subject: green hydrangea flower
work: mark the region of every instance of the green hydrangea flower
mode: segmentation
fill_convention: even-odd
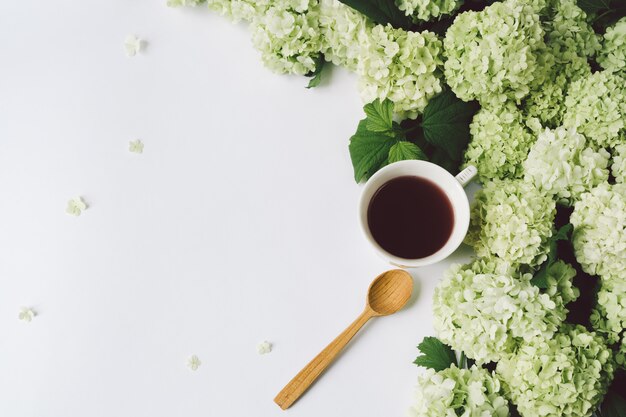
[[[546,275],[547,287],[544,292],[546,294],[556,303],[558,309],[564,308],[569,303],[576,300],[579,297],[580,293],[579,289],[573,285],[573,280],[577,273],[574,267],[560,260],[550,265],[550,266]]]
[[[322,46],[319,22],[319,5],[317,0],[274,0],[269,8],[263,13],[255,15],[252,21],[252,38],[254,46],[262,53],[262,60],[267,67],[276,72],[303,75],[313,72],[316,68],[316,60],[320,57]]]
[[[322,49],[326,60],[336,65],[342,66],[351,71],[356,71],[358,65],[360,53],[360,45],[359,38],[364,36],[366,31],[370,31],[373,25],[364,15],[345,5],[337,0],[320,0],[320,25],[322,37]]]
[[[480,364],[498,360],[515,351],[519,344],[538,336],[549,338],[555,333],[566,316],[567,310],[564,305],[578,295],[572,288],[571,281],[576,272],[569,265],[563,264],[550,272],[549,285],[549,293],[541,293],[539,288],[531,283],[532,274],[519,272],[504,261],[494,258],[492,259],[479,259],[468,265],[455,265],[446,271],[444,278],[435,289],[433,304],[434,328],[440,340],[455,349],[461,351]],[[556,302],[550,296],[555,296]]]
[[[497,365],[497,373],[501,379],[509,397],[516,404],[521,415],[528,417],[563,416],[586,417],[591,415],[605,394],[614,372],[612,353],[599,336],[581,326],[575,326],[567,324],[562,327],[559,332],[549,339],[538,337],[526,344],[521,346],[515,354],[501,360]]]
[[[578,5],[576,0],[552,0],[543,14],[546,16],[543,21],[544,29],[546,33],[546,45],[559,63],[566,63],[574,59],[581,57],[592,57],[600,50],[601,46],[599,41],[599,37],[594,31],[587,21],[587,15]]]
[[[231,20],[235,23],[242,21],[251,22],[255,16],[263,14],[269,6],[271,0],[261,0],[257,1],[253,0],[168,0],[185,5],[190,4],[194,5],[206,3],[209,9],[215,11]]]
[[[574,227],[573,240],[572,240],[576,258],[585,272],[593,275],[626,277],[626,184],[619,184],[611,185],[605,183],[598,186],[587,193],[582,194],[580,200],[575,205],[570,220]]]
[[[601,67],[608,71],[617,73],[623,77],[626,77],[626,17],[624,17],[607,29],[603,37],[602,49],[598,55],[597,60]]]
[[[519,180],[496,180],[486,184],[483,189],[476,193],[475,200],[472,206],[470,225],[465,242],[474,247],[477,254],[482,257],[486,257],[495,255],[512,264],[526,264],[532,266],[537,266],[547,259],[547,253],[549,249],[548,240],[553,234],[553,222],[556,212],[554,200],[548,195],[537,190],[532,184]]]
[[[591,316],[591,322],[593,327],[597,332],[605,337],[610,344],[615,344],[619,343],[620,349],[620,354],[615,357],[620,365],[624,365],[624,356],[626,353],[626,277],[621,277],[606,277],[602,279],[602,286],[597,295],[597,305]]]
[[[550,67],[546,71],[546,77],[539,85],[534,85],[531,91],[524,101],[522,106],[526,117],[533,117],[538,119],[544,127],[556,128],[562,124],[563,116],[566,110],[565,99],[569,87],[572,82],[578,80],[591,74],[591,68],[588,63],[586,58],[579,57],[573,59],[566,65],[557,63],[553,61],[550,63],[550,53],[545,53],[539,60],[546,60],[545,65]]]
[[[447,31],[444,41],[444,53],[447,59],[445,63],[445,76],[448,83],[458,97],[466,101],[477,99],[484,105],[498,105],[508,100],[512,100],[518,103],[530,92],[529,86],[535,78],[543,75],[538,73],[536,53],[546,47],[543,40],[544,33],[537,15],[530,4],[519,0],[507,0],[493,4],[479,12],[466,12],[459,15]]]
[[[536,72],[536,76],[531,85],[531,91],[524,101],[523,109],[526,117],[537,118],[545,127],[556,128],[562,124],[562,118],[565,111],[565,97],[570,83],[580,78],[591,74],[591,69],[587,61],[588,57],[594,55],[600,47],[597,36],[586,20],[586,13],[578,7],[575,0],[550,0],[545,6],[540,8],[541,12],[542,26],[545,33],[545,47],[538,51],[537,58],[538,68]]]
[[[508,102],[502,106],[494,107],[483,107],[476,113],[470,125],[471,140],[465,153],[465,165],[473,165],[477,167],[480,180],[484,183],[494,179],[519,178],[522,174],[522,163],[526,158],[534,139],[530,132],[525,126],[523,116],[514,103]]]
[[[621,183],[626,183],[626,143],[618,145],[613,149],[613,156],[611,170],[612,174],[615,178],[616,182]]]
[[[394,110],[402,117],[416,118],[418,114],[422,112],[431,98],[442,91],[441,73],[440,69],[441,63],[442,47],[441,42],[435,34],[427,31],[421,32],[410,32],[400,29],[395,29],[390,25],[385,26],[377,25],[360,38],[361,47],[361,55],[358,66],[359,82],[359,88],[363,102],[370,102],[378,98],[382,100],[387,98],[394,102]]]
[[[574,129],[560,127],[554,130],[547,129],[541,133],[529,152],[527,160],[523,164],[526,180],[531,182],[540,190],[557,198],[561,204],[569,205],[578,200],[581,194],[588,191],[595,186],[608,180],[609,172],[608,167],[610,155],[606,150],[602,149],[596,151],[588,146],[587,140]]]
[[[198,5],[206,2],[206,0],[167,0],[167,5],[170,7],[192,6],[196,6]],[[223,1],[224,4],[227,1]]]
[[[396,0],[395,2],[399,9],[403,11],[406,15],[411,17],[413,21],[417,22],[424,21],[428,21],[438,19],[445,15],[451,15],[463,4],[463,0]]]
[[[600,147],[613,147],[624,141],[624,130],[626,122],[626,82],[620,77],[605,71],[591,74],[572,83],[569,88],[565,103],[567,109],[563,118],[564,126],[577,128],[578,132],[593,140]]]
[[[509,417],[509,411],[508,402],[503,394],[500,381],[491,373],[484,369],[474,366],[469,369],[460,369],[454,365],[439,372],[429,369],[419,376],[415,402],[408,415],[414,417],[439,417],[448,416],[485,417]]]
[[[522,108],[527,118],[537,118],[544,127],[556,128],[562,124],[563,116],[566,110],[565,103],[565,99],[570,83],[583,77],[591,75],[591,69],[585,57],[573,57],[566,63],[557,63],[551,53],[546,51],[538,56],[539,65],[542,69],[537,72],[546,74],[545,78],[539,83],[534,84],[528,96],[524,99]]]

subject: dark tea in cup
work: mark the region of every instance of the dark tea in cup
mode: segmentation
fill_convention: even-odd
[[[393,178],[380,186],[371,198],[367,211],[367,221],[369,229],[373,238],[380,247],[392,255],[406,259],[418,259],[427,257],[435,253],[445,246],[453,232],[455,219],[452,203],[444,191],[432,181],[423,177],[406,175]]]

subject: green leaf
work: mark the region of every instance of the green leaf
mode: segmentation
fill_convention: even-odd
[[[422,150],[418,146],[411,142],[405,141],[399,141],[393,145],[390,149],[388,159],[389,164],[399,161],[406,160],[427,160],[426,156]]]
[[[372,102],[365,105],[364,110],[367,116],[367,129],[374,132],[383,132],[391,130],[393,126],[393,115],[394,103],[387,99],[381,102],[378,98]]]
[[[367,129],[367,119],[363,119],[359,123],[356,133],[350,139],[349,150],[354,170],[355,179],[357,183],[368,178],[378,170],[387,164],[390,149],[399,140],[382,132],[373,132]]]
[[[470,136],[469,125],[474,115],[479,108],[478,103],[474,101],[470,102],[465,102],[457,98],[451,90],[447,89],[431,100],[425,108],[422,119],[422,125],[425,137],[427,141],[436,147],[444,150],[453,161],[461,161],[463,152],[470,140]]]
[[[307,77],[311,77],[310,81],[306,87],[308,89],[313,88],[319,86],[322,79],[322,71],[324,67],[326,62],[322,54],[320,54],[316,59],[315,70],[307,75]]]
[[[606,28],[616,22],[622,17],[626,16],[626,2],[623,0],[578,0],[578,6],[590,15],[592,25],[598,33],[603,33]]]
[[[422,354],[415,359],[414,364],[439,371],[446,369],[451,365],[456,363],[456,356],[453,350],[435,337],[425,337],[423,341],[418,346],[418,348]]]
[[[409,29],[413,24],[410,18],[403,13],[396,5],[394,0],[338,0],[341,2],[363,14],[374,22],[384,25],[388,23],[397,28]]]
[[[626,399],[615,391],[609,391],[603,401],[601,408],[601,417],[626,417]]]
[[[626,400],[622,397],[618,395],[607,395],[607,398],[603,404],[601,414],[602,417],[626,417]]]
[[[571,235],[573,228],[572,224],[568,223],[560,228],[558,230],[549,240],[549,251],[547,260],[543,263],[531,281],[534,285],[542,289],[546,289],[548,285],[547,280],[547,276],[549,269],[557,260],[557,241],[566,241],[570,240]]]
[[[589,14],[601,13],[612,9],[613,0],[578,0],[578,6],[582,9]]]

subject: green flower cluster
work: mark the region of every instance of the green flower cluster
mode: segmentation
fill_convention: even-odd
[[[416,402],[408,414],[413,417],[441,417],[446,416],[485,417],[509,417],[509,411],[508,402],[504,396],[500,381],[485,369],[473,366],[469,369],[460,369],[454,365],[437,373],[431,368],[419,376],[416,394]]]
[[[585,12],[577,4],[576,0],[551,0],[539,8],[541,12],[542,26],[546,34],[545,38],[546,46],[539,51],[537,56],[538,64],[537,75],[531,88],[531,92],[524,101],[524,110],[527,117],[537,118],[544,126],[555,128],[561,125],[563,115],[565,111],[565,97],[570,83],[592,73],[586,58],[594,55],[600,47],[598,39],[593,30],[587,22]]]
[[[577,131],[593,141],[600,147],[613,147],[624,141],[626,122],[626,82],[620,77],[605,71],[591,74],[572,83],[569,88],[565,103],[567,109],[563,118],[564,126],[577,128]]]
[[[394,111],[403,117],[415,118],[426,106],[430,98],[442,91],[442,84],[440,70],[442,64],[441,57],[442,43],[435,34],[427,31],[421,32],[410,32],[400,29],[395,29],[390,25],[385,26],[377,25],[360,39],[362,48],[358,68],[360,93],[364,102],[371,102],[377,98],[382,100],[387,98],[394,102]]]
[[[470,126],[470,131],[472,138],[465,153],[465,165],[473,165],[477,167],[479,178],[484,183],[494,179],[519,178],[522,174],[522,163],[526,158],[530,148],[535,139],[525,125],[523,116],[514,103],[509,102],[502,106],[481,108],[475,115]]]
[[[538,337],[529,343],[522,345],[516,353],[502,360],[497,365],[497,373],[503,382],[507,395],[518,407],[518,411],[525,417],[566,416],[586,417],[591,415],[605,394],[614,372],[613,365],[612,352],[605,344],[601,337],[581,326],[575,326],[567,324],[562,327],[559,332],[549,339]]]
[[[577,4],[577,0],[551,0],[547,8],[544,12],[544,16],[543,23],[546,34],[546,44],[549,51],[556,59],[556,63],[567,63],[574,59],[581,57],[592,57],[600,50],[601,46],[598,38],[593,29],[587,22],[587,15]]]
[[[613,155],[611,170],[612,174],[615,178],[616,182],[621,183],[626,183],[626,143],[618,145],[613,149]]]
[[[561,125],[564,114],[566,110],[565,103],[565,97],[570,83],[586,76],[591,75],[591,69],[585,57],[572,57],[571,61],[566,64],[557,64],[551,54],[546,52],[538,57],[541,62],[539,73],[545,70],[546,76],[540,83],[533,87],[530,93],[524,100],[523,105],[524,115],[528,118],[535,118],[543,125],[548,127],[555,128]]]
[[[415,22],[432,20],[441,18],[442,16],[452,14],[462,5],[463,1],[455,0],[396,0],[395,2],[399,9],[403,11],[407,16],[411,16]]]
[[[607,28],[603,38],[602,48],[598,56],[598,62],[606,71],[615,72],[624,77],[626,77],[626,16],[617,22],[611,27]]]
[[[477,193],[471,211],[470,227],[465,242],[474,247],[479,256],[486,257],[495,255],[514,265],[525,264],[532,266],[537,266],[546,260],[548,251],[548,240],[553,234],[553,222],[556,212],[555,202],[550,196],[538,190],[530,183],[520,180],[497,180],[486,184],[484,188]]]
[[[265,12],[256,14],[252,21],[252,42],[262,55],[262,60],[267,67],[278,73],[288,73],[302,75],[315,71],[322,47],[321,42],[321,33],[319,25],[319,6],[317,0],[274,0]]]
[[[536,53],[545,48],[543,31],[538,16],[531,5],[519,0],[507,0],[490,5],[481,12],[460,13],[448,30],[444,39],[445,75],[447,82],[458,97],[466,101],[477,99],[483,105],[497,105],[512,100],[519,103],[530,91],[529,86],[539,74]]]
[[[525,179],[533,183],[536,188],[550,195],[557,197],[560,203],[569,205],[578,200],[581,194],[588,191],[595,186],[608,180],[609,172],[608,167],[610,154],[602,148],[597,151],[588,146],[586,138],[577,133],[575,129],[560,127],[554,130],[547,129],[540,133],[537,140],[530,150],[527,160],[523,163]]]
[[[194,5],[206,3],[209,9],[217,12],[235,22],[244,21],[251,22],[256,15],[261,14],[269,7],[270,0],[261,0],[257,1],[253,0],[169,0],[172,1],[182,3],[181,5],[186,5],[190,3]]]
[[[622,366],[626,366],[626,277],[607,277],[602,279],[602,286],[597,295],[598,303],[591,316],[591,322],[594,328],[597,332],[605,337],[610,344],[620,343],[619,348],[619,352],[616,356],[617,363]]]
[[[366,19],[364,15],[345,5],[337,0],[320,0],[320,26],[322,37],[322,50],[326,60],[336,65],[342,66],[351,71],[356,71],[358,65],[360,54],[360,44],[359,37],[363,36],[372,29],[373,24]]]
[[[567,310],[565,304],[578,296],[577,291],[572,288],[571,281],[576,272],[572,267],[564,263],[550,272],[549,293],[541,293],[538,287],[531,283],[532,274],[518,272],[507,263],[497,259],[479,259],[468,265],[454,265],[444,274],[444,278],[435,289],[433,305],[434,327],[439,339],[456,350],[462,351],[479,364],[498,360],[515,351],[521,343],[528,342],[535,337],[551,338],[566,317]],[[551,294],[555,296],[556,301],[551,298]]]
[[[203,3],[206,3],[207,0],[167,0],[167,5],[170,7],[192,6],[196,6]]]
[[[551,265],[549,266],[546,277],[547,287],[544,292],[556,303],[557,309],[564,309],[567,304],[577,299],[580,295],[579,289],[573,285],[573,280],[576,275],[576,271],[571,265],[559,260]]]
[[[574,227],[573,243],[576,259],[587,273],[604,277],[626,277],[626,184],[618,184],[612,185],[604,183],[581,195],[580,201],[575,204],[570,220]]]

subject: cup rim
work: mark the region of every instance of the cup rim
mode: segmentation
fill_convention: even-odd
[[[440,166],[430,162],[421,160],[406,160],[389,164],[378,171],[364,184],[359,201],[359,215],[361,230],[370,244],[381,257],[393,265],[404,268],[411,268],[430,265],[438,262],[448,257],[461,245],[468,231],[470,207],[468,198],[463,187],[457,178]],[[413,175],[424,178],[434,183],[442,189],[452,205],[455,216],[453,228],[448,240],[438,251],[424,258],[410,259],[398,257],[383,249],[373,237],[368,224],[367,214],[371,198],[380,187],[392,179],[406,175]],[[400,173],[392,176],[375,189],[367,199],[366,196],[380,178],[387,175],[392,171],[397,171],[404,168],[415,169],[415,174]],[[441,177],[433,178],[417,171],[425,167],[437,171]],[[445,178],[446,182],[455,190],[457,195],[462,195],[463,199],[456,197],[442,187],[441,178]],[[457,216],[461,212],[465,212],[466,216]]]

